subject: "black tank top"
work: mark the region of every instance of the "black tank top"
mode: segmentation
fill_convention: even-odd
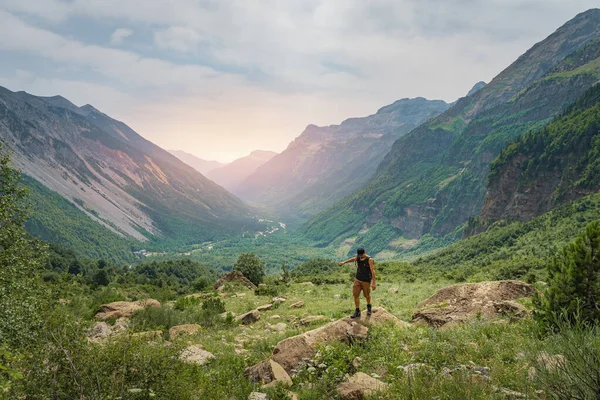
[[[356,263],[357,265],[357,269],[356,278],[360,281],[366,282],[370,282],[372,278],[371,271],[369,264],[369,259],[371,258],[367,256],[364,260],[361,260],[361,259],[357,257]]]

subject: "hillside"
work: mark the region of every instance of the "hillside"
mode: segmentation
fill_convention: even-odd
[[[235,193],[246,200],[271,206],[288,215],[299,216],[303,218],[309,217],[364,184],[375,171],[377,166],[394,141],[429,119],[438,115],[450,106],[443,101],[415,98],[399,100],[378,110],[376,114],[361,118],[352,118],[344,121],[339,125],[321,127],[310,125],[280,154],[274,157],[243,182]]]
[[[591,193],[597,192],[600,188],[600,166],[599,162],[600,140],[600,86],[596,85],[545,128],[523,136],[503,150],[497,159],[492,162],[486,200],[482,213],[482,221],[493,221],[501,219],[527,220],[548,211],[557,206]]]
[[[237,159],[230,163],[222,166],[211,171],[206,175],[207,177],[235,194],[239,194],[239,187],[242,182],[259,168],[273,158],[277,153],[271,151],[255,150],[248,155]]]
[[[61,97],[38,97],[22,92],[15,93],[0,87],[0,135],[13,152],[13,161],[25,174],[39,182],[48,189],[60,195],[99,226],[127,239],[195,243],[253,228],[249,215],[250,210],[237,198],[161,148],[146,140],[126,125],[109,117],[89,105],[78,107]],[[73,233],[73,227],[64,220],[42,215],[37,217],[36,232],[45,232],[45,238],[60,240],[62,230]],[[92,246],[100,246],[95,233],[90,231],[88,237],[78,237]],[[60,215],[60,211],[47,209],[53,216]]]
[[[490,162],[497,156],[505,145],[529,130],[542,127],[574,101],[598,80],[600,71],[595,68],[600,47],[600,10],[591,10],[577,16],[543,41],[534,46],[484,87],[469,96],[458,101],[452,108],[397,140],[378,168],[377,173],[368,184],[311,220],[302,230],[307,236],[325,243],[347,239],[354,243],[364,245],[378,251],[386,250],[388,255],[403,252],[415,244],[439,247],[460,237],[463,224],[471,217],[479,215],[483,205]]]
[[[222,167],[227,164],[216,161],[205,160],[184,151],[178,150],[169,150],[169,152],[175,156],[188,165],[192,167],[205,176],[209,172],[215,169]]]

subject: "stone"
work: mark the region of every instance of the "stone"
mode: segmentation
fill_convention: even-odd
[[[256,285],[255,285],[243,275],[240,271],[235,270],[223,276],[216,281],[213,287],[218,290],[227,282],[239,282],[248,289],[252,290],[256,289]]]
[[[352,322],[350,327],[347,328],[346,334],[348,338],[348,343],[353,344],[351,343],[366,341],[368,334],[369,328],[361,324],[354,322]]]
[[[282,303],[286,301],[286,299],[282,297],[275,297],[272,299],[272,303],[276,304],[277,303]]]
[[[173,339],[179,336],[187,336],[196,334],[201,328],[201,326],[197,324],[185,324],[183,325],[174,326],[169,329],[169,339]]]
[[[295,303],[294,303],[289,306],[289,308],[300,308],[304,306],[304,302],[303,301],[299,301]]]
[[[362,358],[357,356],[357,357],[354,358],[352,362],[352,366],[356,369],[359,367],[362,361]]]
[[[393,287],[388,290],[388,293],[393,294],[398,294],[399,292],[399,288],[397,287]]]
[[[287,324],[286,324],[282,322],[272,325],[270,325],[267,327],[271,330],[278,332],[282,332],[286,330],[287,328]]]
[[[256,308],[259,312],[263,312],[265,311],[272,310],[273,308],[273,304],[265,304],[267,305],[263,305]]]
[[[536,291],[533,286],[524,282],[513,280],[502,281],[482,282],[449,286],[440,290],[430,298],[420,303],[412,318],[414,324],[431,326],[437,328],[447,325],[462,323],[476,316],[490,319],[503,315],[520,318],[528,315],[527,309],[513,300],[530,296]]]
[[[273,315],[269,316],[269,318],[270,320],[281,319],[281,316],[279,315]]]
[[[288,387],[293,385],[293,383],[289,375],[281,365],[272,359],[268,359],[253,366],[249,367],[244,371],[244,375],[251,381],[255,383],[259,383],[263,385],[263,387],[268,387],[280,384]]]
[[[95,316],[96,319],[106,320],[112,318],[123,318],[121,317],[129,318],[137,311],[147,308],[160,308],[160,304],[157,300],[151,299],[145,299],[134,302],[130,302],[122,301],[105,304],[101,306]]]
[[[200,365],[204,365],[216,358],[213,354],[205,350],[199,345],[191,345],[182,351],[179,357],[183,362]]]
[[[259,392],[251,392],[248,398],[248,400],[269,400],[267,394]]]
[[[236,320],[240,322],[244,325],[247,325],[255,322],[259,320],[260,318],[260,312],[257,310],[252,310],[248,312],[237,317],[236,316]]]
[[[323,315],[319,315],[315,316],[309,316],[301,319],[299,322],[300,325],[305,326],[309,325],[313,323],[322,321],[326,321],[327,319],[328,318]]]
[[[348,381],[342,383],[337,386],[336,390],[341,400],[361,400],[368,396],[371,396],[379,392],[385,392],[389,388],[387,384],[362,372],[358,372],[349,378]]]

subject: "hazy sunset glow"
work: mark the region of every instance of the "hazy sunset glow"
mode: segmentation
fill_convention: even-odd
[[[254,2],[239,0],[200,1],[96,0],[0,0],[0,54],[0,84],[14,91],[21,90],[44,96],[60,94],[80,105],[88,103],[116,118],[121,119],[145,137],[164,148],[185,150],[202,158],[229,161],[257,149],[280,151],[309,124],[337,124],[347,117],[368,115],[399,98],[421,96],[452,101],[463,95],[479,80],[488,81],[537,41],[580,12],[598,5],[595,0],[419,0],[341,0]]]

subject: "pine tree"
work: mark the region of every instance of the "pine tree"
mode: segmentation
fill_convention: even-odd
[[[245,254],[241,254],[238,259],[234,265],[234,269],[239,271],[254,284],[257,285],[262,282],[265,275],[265,265],[263,261],[257,256],[253,253],[249,253]]]
[[[565,319],[572,321],[578,318],[583,321],[594,323],[600,322],[600,221],[596,221],[589,224],[584,232],[572,243],[568,245],[559,252],[548,266],[548,287],[543,296],[536,296],[535,301],[537,308],[536,317],[548,326],[553,326],[556,316],[561,315]]]

